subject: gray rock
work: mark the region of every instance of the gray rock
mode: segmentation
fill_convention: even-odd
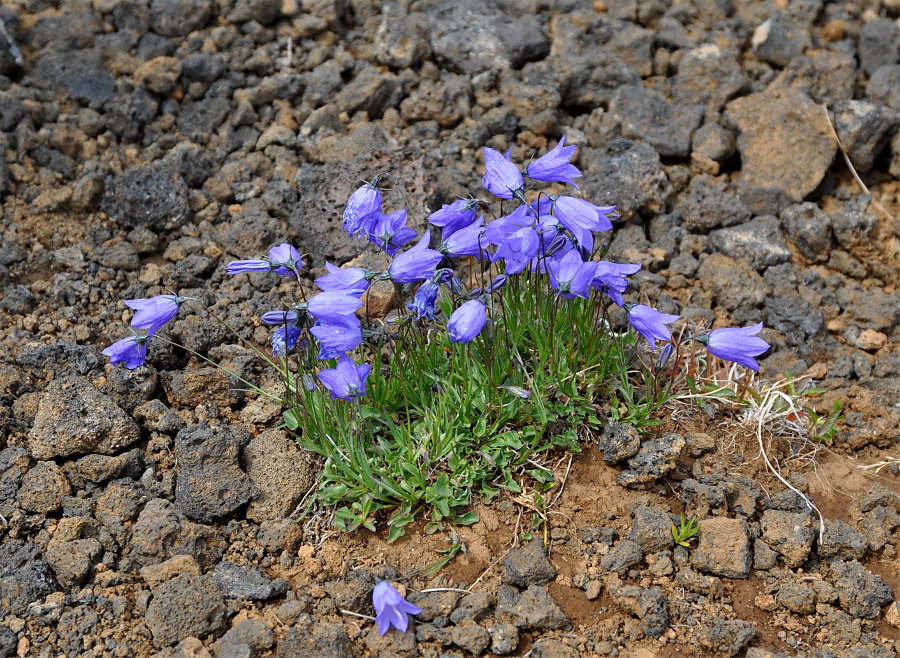
[[[324,584],[325,590],[338,608],[352,610],[367,614],[375,614],[371,598],[372,592],[376,584],[381,581],[392,581],[398,579],[400,575],[392,566],[385,564],[373,569],[355,569],[350,571],[341,579],[329,581]]]
[[[649,506],[638,506],[633,509],[634,525],[626,538],[637,543],[645,554],[653,553],[671,547],[674,543],[672,532],[672,521],[667,512]]]
[[[503,623],[488,626],[487,630],[491,638],[491,651],[496,654],[503,655],[514,652],[518,646],[519,640],[519,633],[518,628],[513,624]]]
[[[399,104],[401,116],[409,123],[424,121],[436,121],[442,128],[452,128],[470,114],[471,102],[471,90],[468,80],[462,75],[445,74],[442,79],[434,83],[424,82]]]
[[[195,80],[205,82],[212,82],[218,79],[227,68],[227,64],[224,58],[220,54],[198,53],[194,52],[187,55],[181,59],[182,71],[182,76],[189,80]]]
[[[692,158],[703,161],[710,160],[722,165],[736,152],[736,135],[731,131],[715,122],[707,122],[694,132],[692,139]]]
[[[225,602],[211,577],[193,574],[181,574],[162,584],[155,592],[146,613],[145,621],[153,636],[153,643],[160,648],[173,645],[188,637],[200,637],[222,630],[225,625]]]
[[[439,4],[426,14],[425,20],[435,58],[457,72],[474,75],[487,70],[500,70],[508,68],[519,68],[527,62],[542,59],[549,53],[550,45],[538,21],[530,14],[514,17],[502,13],[494,2],[476,2],[472,0],[456,0]]]
[[[812,102],[806,94],[797,90],[779,90],[755,94],[737,99],[728,104],[726,115],[738,128],[738,146],[741,154],[742,164],[738,185],[742,200],[753,211],[760,214],[777,214],[787,205],[801,201],[819,185],[832,162],[837,148],[827,122],[819,106]]]
[[[55,462],[50,461],[39,462],[25,474],[17,495],[17,500],[20,506],[27,511],[40,514],[46,514],[58,511],[61,507],[63,497],[71,494],[71,486],[64,473]]]
[[[866,512],[861,519],[860,528],[866,539],[869,549],[873,551],[881,550],[890,541],[893,530],[900,526],[900,516],[895,509],[879,505]]]
[[[0,657],[7,658],[15,655],[18,643],[18,638],[16,634],[6,626],[0,626]]]
[[[636,429],[630,425],[612,422],[606,425],[601,436],[597,441],[598,446],[603,452],[604,462],[609,465],[615,464],[635,455],[640,448],[640,438]]]
[[[185,421],[176,413],[170,409],[161,400],[150,400],[134,408],[133,415],[137,420],[141,421],[144,427],[151,431],[167,434],[174,434],[186,427]]]
[[[714,598],[721,598],[724,592],[724,586],[721,579],[717,577],[702,575],[689,568],[682,568],[678,570],[675,578],[675,582],[678,586],[683,587],[688,591],[701,593]]]
[[[642,629],[647,636],[658,639],[667,629],[669,622],[669,613],[667,601],[660,587],[643,588],[636,586],[623,585],[616,583],[610,583],[608,589],[615,603],[640,620]]]
[[[463,597],[450,615],[450,621],[456,624],[468,621],[476,621],[485,615],[494,604],[494,598],[489,592],[474,592]]]
[[[760,25],[754,32],[752,39],[752,46],[757,57],[763,61],[781,67],[787,66],[793,59],[802,55],[804,51],[812,45],[808,24],[803,18],[792,15],[786,12],[778,12],[777,14]]]
[[[510,586],[502,585],[498,593],[497,614],[501,621],[509,621],[521,629],[552,630],[570,627],[569,619],[543,586],[533,585],[520,595]]]
[[[562,53],[562,64],[569,77],[569,82],[563,97],[562,104],[566,109],[588,113],[598,107],[607,105],[617,90],[623,87],[641,85],[640,74],[614,52],[592,48],[586,48],[580,51],[566,47],[566,52]]]
[[[778,592],[775,598],[778,603],[796,614],[811,615],[815,613],[816,607],[816,594],[814,589],[810,586],[803,583],[790,582],[782,587]]]
[[[898,114],[876,103],[860,100],[841,100],[831,107],[835,129],[855,169],[860,173],[868,171],[872,168],[878,155],[883,151],[898,123]]]
[[[823,558],[836,558],[844,560],[862,560],[866,553],[867,545],[866,537],[841,520],[826,521],[824,535],[818,547],[819,556]]]
[[[610,112],[620,120],[622,135],[628,139],[641,140],[649,144],[664,158],[685,158],[690,155],[692,134],[701,125],[704,115],[704,108],[699,105],[670,104],[659,92],[639,86],[628,86],[621,89],[614,95],[610,104]]]
[[[705,105],[713,112],[718,112],[726,102],[736,97],[749,86],[750,82],[743,70],[734,52],[712,44],[706,44],[688,51],[679,62],[677,74],[670,80],[672,97],[677,103],[700,104]]]
[[[712,254],[702,259],[698,276],[704,289],[711,294],[717,305],[732,311],[737,309],[759,307],[767,298],[767,289],[762,277],[745,261],[718,254]]]
[[[110,218],[121,226],[129,228],[146,227],[152,230],[172,230],[183,225],[190,215],[188,204],[188,189],[177,169],[170,163],[158,161],[153,163],[129,169],[114,177],[107,186],[101,208]]]
[[[886,18],[879,18],[864,23],[859,32],[858,55],[861,69],[870,77],[882,66],[897,64],[900,59],[900,29],[894,21]]]
[[[730,657],[736,656],[741,651],[756,637],[757,632],[754,624],[740,620],[728,620],[720,618],[715,618],[704,628],[699,633],[700,646],[708,650],[724,654]]]
[[[770,266],[790,262],[791,254],[784,241],[780,228],[780,221],[774,216],[760,216],[738,226],[712,231],[709,235],[710,243],[715,250],[735,260],[748,262],[757,272],[762,272]]]
[[[228,631],[212,645],[211,649],[215,658],[223,658],[234,656],[239,652],[246,651],[251,657],[254,652],[263,651],[272,647],[274,643],[274,635],[271,628],[263,621],[259,619],[245,619]]]
[[[481,654],[490,644],[490,635],[485,628],[471,621],[453,627],[451,631],[451,638],[453,643],[460,648],[477,656]]]
[[[705,176],[698,176],[692,180],[689,190],[676,204],[682,215],[682,228],[692,232],[705,232],[713,229],[741,224],[748,221],[751,216],[751,212],[740,199],[727,192],[724,184]]]
[[[245,472],[260,492],[251,502],[247,510],[247,517],[256,521],[277,520],[287,517],[297,506],[315,482],[318,466],[308,453],[303,452],[283,431],[269,431],[262,433],[253,439],[242,452],[242,460]]]
[[[881,608],[893,600],[893,593],[891,587],[880,578],[866,569],[856,560],[848,561],[837,560],[831,564],[831,579],[837,591],[839,601],[842,608],[855,618],[870,619],[875,619],[881,614]]]
[[[895,110],[900,110],[900,65],[896,64],[880,66],[870,77],[866,90],[866,94],[869,99]]]
[[[48,565],[39,557],[40,551],[36,545],[30,543],[20,546],[10,542],[0,544],[0,605],[8,614],[23,615],[30,604],[43,598],[57,589],[53,574]]]
[[[503,560],[501,577],[502,583],[525,587],[534,584],[544,584],[556,578],[556,571],[546,556],[543,541],[539,538],[531,541],[523,547],[511,550]]]
[[[82,453],[115,454],[137,441],[140,437],[139,427],[110,397],[100,392],[86,379],[76,376],[69,376],[53,380],[42,395],[33,427],[28,436],[28,448],[36,458],[44,460]]]
[[[809,555],[814,536],[812,524],[809,515],[769,509],[764,512],[760,521],[763,541],[782,556],[786,564],[791,568],[797,568],[805,562]]]
[[[124,368],[114,368],[107,376],[106,391],[121,408],[131,414],[139,405],[148,400],[157,389],[158,379],[155,369],[146,365],[131,370]]]
[[[419,62],[431,52],[431,47],[423,31],[417,21],[408,15],[404,7],[394,2],[384,2],[381,7],[381,18],[374,37],[375,57],[379,63],[399,69],[407,69]]]
[[[368,65],[360,68],[355,77],[338,92],[333,101],[340,111],[345,112],[351,115],[362,110],[366,111],[370,119],[377,119],[382,117],[386,109],[390,107],[396,108],[404,96],[404,86],[402,78],[391,73],[379,72],[374,66]]]
[[[150,21],[153,31],[163,36],[182,37],[205,26],[213,14],[215,6],[213,0],[152,0],[150,7]]]
[[[214,571],[210,574],[218,587],[226,598],[265,600],[284,594],[290,586],[284,579],[273,579],[257,565],[242,567],[227,561],[222,561],[216,567]]]
[[[281,14],[282,5],[280,0],[238,0],[235,4],[233,9],[227,16],[229,22],[240,24],[253,20],[263,25],[269,25],[277,20]]]
[[[778,553],[773,550],[762,539],[755,539],[753,547],[753,568],[759,570],[768,570],[773,568],[777,564]]]
[[[57,631],[60,647],[68,655],[79,655],[84,651],[84,638],[90,638],[94,636],[99,618],[95,612],[86,606],[80,606],[64,611],[57,622]]]
[[[659,157],[653,148],[645,144],[636,145],[631,142],[622,140],[613,142],[604,149],[584,148],[580,161],[587,163],[583,178],[579,180],[579,186],[585,197],[600,205],[617,205],[617,209],[626,219],[638,210],[652,214],[661,212],[673,189],[661,165]]]
[[[830,106],[834,103],[853,96],[857,71],[856,59],[853,54],[823,49],[810,51],[808,55],[794,58],[775,79],[769,86],[774,87],[784,87],[797,89],[806,93],[817,103],[826,103]]]
[[[681,453],[686,443],[684,438],[680,434],[670,433],[659,439],[648,441],[643,443],[639,452],[627,461],[628,469],[620,474],[617,479],[617,483],[628,488],[645,488],[650,486],[675,468],[677,458]]]
[[[460,594],[454,591],[442,592],[430,592],[424,593],[412,591],[406,595],[406,600],[419,608],[422,612],[415,616],[417,620],[429,622],[440,616],[449,616],[453,611],[460,598]]]
[[[341,625],[328,622],[318,622],[313,624],[310,617],[306,623],[301,622],[289,630],[284,637],[278,644],[278,656],[282,658],[354,658],[356,654],[353,643]]]
[[[577,658],[580,654],[576,649],[560,640],[548,638],[537,639],[532,646],[533,653],[530,655],[534,658]]]
[[[812,339],[823,336],[825,331],[825,320],[823,312],[801,297],[798,293],[779,290],[779,294],[767,297],[765,301],[766,317],[766,325],[773,329],[782,333],[787,344],[793,347],[797,347],[801,352],[809,352]]]
[[[185,103],[180,112],[176,124],[179,130],[190,140],[197,143],[206,143],[212,135],[216,132],[232,110],[230,100],[216,96]]]
[[[10,34],[7,30],[3,20],[0,20],[0,74],[9,77],[15,75],[23,69],[24,65],[24,61],[20,49]]]
[[[372,656],[395,656],[399,658],[413,658],[420,655],[416,646],[418,627],[415,621],[411,621],[406,633],[394,632],[389,632],[384,635],[379,635],[377,625],[373,625],[365,637],[365,645]]]
[[[70,541],[59,544],[48,549],[45,556],[61,585],[68,587],[84,584],[90,574],[92,566],[102,552],[102,545],[95,538],[90,538]]]
[[[727,509],[726,488],[723,482],[712,485],[704,484],[694,479],[690,478],[682,481],[681,485],[682,491],[682,501],[685,505],[686,514],[700,518],[706,518],[713,510],[717,511]]]
[[[2,300],[0,300],[0,309],[14,315],[24,315],[29,313],[34,309],[37,300],[34,294],[24,285],[16,285],[8,287],[3,291]]]
[[[29,344],[22,348],[16,355],[16,364],[37,373],[52,372],[57,375],[68,375],[72,374],[85,375],[100,367],[105,359],[94,346],[79,345],[63,340],[59,340],[51,344]]]
[[[729,578],[748,578],[750,571],[751,561],[749,529],[745,520],[716,517],[699,521],[700,530],[698,547],[692,552],[691,564],[701,571]]]
[[[255,496],[258,491],[246,474],[240,470],[238,461],[239,451],[249,438],[249,433],[238,427],[218,426],[214,429],[204,422],[179,431],[176,438],[175,453],[178,466],[176,485],[176,507],[189,518],[206,523],[232,512]]]
[[[134,571],[141,566],[159,564],[176,555],[192,555],[204,571],[210,569],[221,559],[224,547],[224,540],[211,528],[190,522],[171,502],[158,498],[150,501],[145,505],[132,529],[132,535],[129,544],[130,551],[125,565]]]
[[[623,576],[627,570],[640,562],[643,558],[643,553],[640,546],[635,542],[628,539],[624,539],[610,549],[606,554],[601,557],[600,563],[602,568],[608,572],[615,572]]]

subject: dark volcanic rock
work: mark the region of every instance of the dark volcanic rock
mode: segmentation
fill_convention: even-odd
[[[176,555],[192,555],[204,570],[211,569],[220,559],[223,553],[224,542],[212,528],[191,522],[167,500],[157,498],[150,501],[145,505],[132,529],[131,539],[129,543],[130,552],[125,566],[130,570],[136,570],[142,566],[158,564]]]
[[[95,538],[88,538],[65,542],[51,547],[46,551],[46,560],[53,570],[60,584],[67,588],[85,583],[91,571],[92,565],[102,552],[101,544]]]
[[[700,538],[697,548],[692,552],[691,565],[702,571],[729,578],[745,578],[749,576],[751,563],[749,528],[744,520],[719,517],[700,521]]]
[[[0,626],[0,657],[7,658],[15,655],[18,644],[18,637],[12,630],[5,626]]]
[[[663,209],[666,201],[672,193],[672,187],[661,165],[659,156],[652,147],[646,144],[637,145],[629,141],[621,140],[610,144],[604,149],[585,148],[580,160],[587,163],[583,179],[579,179],[579,186],[585,197],[600,205],[616,205],[618,211],[626,218],[639,210],[653,214]]]
[[[631,425],[615,423],[610,423],[605,426],[602,434],[597,441],[598,446],[603,452],[604,463],[611,465],[615,464],[635,455],[640,448],[640,438],[636,429]]]
[[[790,582],[780,589],[776,597],[777,602],[789,610],[797,614],[810,615],[815,613],[816,596],[815,591],[811,586],[801,583]]]
[[[721,653],[730,657],[736,656],[741,651],[756,637],[757,632],[754,624],[740,620],[728,620],[720,618],[714,618],[709,625],[700,631],[699,640],[702,647],[710,651]]]
[[[176,487],[176,506],[189,518],[205,523],[232,512],[255,496],[258,491],[246,474],[239,469],[239,451],[249,440],[249,434],[241,428],[224,426],[211,427],[204,422],[180,431],[176,437],[175,452],[178,468]]]
[[[724,183],[719,182],[705,176],[700,176],[692,180],[687,194],[677,205],[683,217],[682,227],[690,232],[704,232],[718,228],[732,226],[746,222],[750,219],[751,213],[741,200],[726,191]]]
[[[881,607],[893,601],[893,593],[891,587],[879,577],[871,573],[855,560],[847,562],[839,560],[831,564],[832,575],[831,579],[837,591],[841,607],[845,609],[850,615],[857,618],[874,619],[878,617],[881,611]]]
[[[71,376],[53,380],[42,395],[34,425],[28,437],[29,449],[36,458],[44,460],[81,453],[115,454],[137,441],[140,437],[138,425],[108,396],[101,393],[89,382],[81,377]]]
[[[626,539],[621,541],[610,549],[601,559],[601,565],[604,570],[610,572],[615,572],[622,575],[629,569],[640,562],[643,558],[643,553],[639,544],[633,541]]]
[[[521,629],[529,629],[548,630],[566,628],[570,625],[569,619],[558,605],[552,598],[547,588],[539,585],[532,585],[520,596],[511,586],[502,585],[498,593],[497,613],[502,620],[509,621]]]
[[[900,59],[900,29],[894,21],[886,18],[880,18],[866,22],[860,29],[859,36],[858,54],[860,62],[860,67],[867,75],[871,76],[882,66],[897,64]]]
[[[716,113],[725,103],[735,97],[749,85],[749,81],[740,64],[735,53],[713,44],[706,44],[687,52],[678,64],[678,74],[671,79],[671,88],[673,99],[678,103],[703,104]]]
[[[38,463],[25,474],[17,495],[17,500],[20,506],[27,511],[42,514],[47,514],[57,511],[61,508],[63,497],[71,494],[71,487],[64,473],[54,461],[44,461]]]
[[[290,629],[279,643],[277,655],[282,658],[354,658],[356,654],[351,640],[341,625],[329,622],[313,622],[311,617],[307,617]]]
[[[767,300],[765,284],[762,277],[745,261],[732,258],[719,254],[713,254],[703,258],[698,273],[698,278],[703,286],[712,296],[716,304],[732,311],[741,308],[757,307]]]
[[[866,537],[841,520],[826,521],[824,535],[818,547],[819,556],[825,558],[836,558],[844,560],[860,560],[865,556],[867,545]]]
[[[56,584],[51,571],[47,564],[39,557],[40,551],[33,543],[20,546],[10,541],[0,545],[0,607],[14,615],[23,615],[30,603],[41,600],[48,594],[56,590]]]
[[[153,642],[158,648],[173,645],[188,637],[201,637],[221,630],[225,625],[225,606],[224,601],[212,578],[193,574],[181,574],[164,583],[156,590],[148,608],[145,619],[147,626],[153,634]]]
[[[38,373],[46,371],[51,371],[58,375],[67,375],[72,374],[85,375],[102,365],[103,359],[98,350],[92,346],[75,344],[65,340],[59,340],[49,345],[41,344],[29,344],[22,348],[16,355],[17,364]]]
[[[633,586],[611,583],[608,589],[614,601],[625,610],[639,619],[643,630],[646,635],[653,638],[660,638],[667,628],[669,623],[669,613],[667,601],[660,587],[644,588]]]
[[[187,220],[189,213],[186,184],[177,170],[171,163],[160,161],[130,169],[113,178],[108,184],[101,209],[122,226],[131,228],[142,226],[154,230],[171,230],[179,227]]]
[[[809,555],[814,537],[812,523],[808,515],[776,510],[766,510],[761,518],[762,540],[781,555],[789,567],[794,568],[801,566],[806,560]]]
[[[638,543],[644,553],[652,553],[669,548],[675,543],[672,533],[672,521],[668,514],[657,508],[643,505],[633,508],[634,524],[626,538]]]
[[[780,221],[774,216],[759,216],[742,225],[712,231],[709,235],[711,245],[719,252],[736,260],[748,262],[753,268],[760,272],[773,265],[790,262],[791,254],[784,241],[780,228]]]
[[[644,488],[648,487],[675,468],[675,461],[685,446],[685,440],[680,434],[670,433],[661,438],[643,443],[639,452],[627,461],[628,469],[620,474],[617,479],[617,483],[628,488]]]
[[[891,133],[896,129],[898,118],[896,112],[876,103],[859,100],[843,100],[836,103],[830,108],[833,112],[835,129],[854,167],[860,173],[868,171],[872,168],[878,155],[883,151],[889,140]]]
[[[184,36],[205,26],[213,14],[215,3],[211,0],[152,0],[150,7],[150,21],[153,31],[164,36]]]
[[[621,89],[614,95],[610,105],[610,112],[620,120],[624,138],[641,140],[649,144],[664,158],[685,158],[690,155],[692,134],[701,125],[704,115],[704,108],[699,105],[686,105],[670,103],[659,93],[641,86],[629,86]]]
[[[535,539],[522,548],[511,550],[503,560],[502,579],[503,583],[524,587],[534,584],[544,584],[556,578],[556,571],[546,556],[542,539]]]
[[[227,561],[221,561],[211,575],[217,586],[226,597],[231,598],[261,600],[266,600],[284,594],[289,587],[288,583],[280,578],[276,580],[272,578],[256,565],[245,567],[239,566]]]

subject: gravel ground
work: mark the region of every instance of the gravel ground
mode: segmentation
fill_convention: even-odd
[[[0,16],[0,657],[5,656],[591,656],[894,656],[899,637],[900,485],[896,464],[874,473],[856,468],[900,455],[900,310],[897,225],[900,160],[900,4],[894,0],[399,0],[4,0]],[[519,541],[532,512],[511,497],[477,508],[482,522],[457,530],[467,549],[434,577],[405,578],[410,570],[437,561],[446,537],[414,531],[389,547],[384,532],[339,534],[320,515],[294,521],[319,467],[278,426],[281,410],[178,348],[154,344],[146,367],[113,370],[98,351],[127,333],[130,313],[120,301],[174,290],[201,300],[250,341],[269,342],[258,316],[290,291],[273,273],[227,277],[226,261],[257,257],[274,244],[293,240],[318,272],[325,261],[365,263],[361,243],[340,233],[340,209],[360,180],[390,170],[411,206],[413,223],[460,195],[479,194],[485,144],[524,162],[551,149],[563,134],[577,149],[581,193],[597,204],[617,204],[622,216],[610,238],[610,258],[644,264],[632,287],[661,310],[719,326],[765,322],[763,336],[774,348],[762,362],[764,375],[809,374],[827,391],[815,404],[824,414],[840,399],[845,414],[831,448],[800,460],[789,445],[770,444],[794,487],[815,500],[826,522],[761,467],[755,439],[700,415],[669,422],[645,441],[611,425],[573,461],[553,465],[566,486],[541,532],[530,542]],[[208,316],[183,314],[169,330],[170,338],[266,386],[273,385],[258,359]],[[379,636],[368,616],[376,581],[403,581],[408,599],[424,610],[406,632]],[[688,548],[673,543],[671,524],[697,513],[701,532]],[[855,183],[833,137],[824,106],[854,167],[873,196]]]

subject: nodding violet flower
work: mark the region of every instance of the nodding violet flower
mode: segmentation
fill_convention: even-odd
[[[464,303],[453,312],[448,320],[447,329],[451,342],[456,343],[467,343],[477,337],[482,330],[486,322],[486,306],[476,298]]]
[[[451,257],[474,256],[480,258],[487,255],[486,248],[489,242],[484,238],[485,230],[483,218],[479,218],[476,222],[451,234],[442,234],[442,242],[438,249],[440,253]]]
[[[428,247],[430,240],[430,231],[426,231],[418,243],[413,247],[395,258],[381,278],[390,280],[395,283],[413,283],[432,277],[435,268],[443,258],[443,254]]]
[[[677,320],[681,316],[662,313],[646,305],[624,304],[624,308],[629,322],[635,330],[646,338],[650,345],[651,351],[655,351],[656,340],[668,341],[672,339],[671,333],[666,325]]]
[[[627,276],[635,273],[643,267],[639,264],[618,264],[602,260],[598,262],[598,267],[591,285],[605,294],[619,306],[624,306],[623,294],[628,285]]]
[[[396,255],[399,249],[417,237],[417,233],[414,229],[406,227],[407,212],[404,208],[389,215],[378,213],[378,220],[374,227],[369,234],[369,241],[375,244],[388,256],[392,258]]]
[[[292,349],[296,344],[301,335],[302,329],[295,324],[287,324],[278,328],[275,332],[272,342],[273,355],[278,356],[282,356]]]
[[[578,190],[578,186],[570,179],[583,176],[579,170],[569,162],[575,150],[575,146],[565,146],[565,134],[559,143],[550,151],[530,164],[526,169],[526,173],[531,179],[547,182],[565,182],[572,185]]]
[[[374,588],[372,596],[373,605],[376,611],[376,619],[379,629],[379,636],[387,633],[391,626],[402,632],[406,632],[408,625],[408,614],[415,615],[420,614],[422,610],[406,601],[394,587],[385,581],[378,583]]]
[[[273,271],[282,276],[295,274],[303,265],[300,253],[294,247],[287,243],[283,243],[273,248],[268,251],[268,258],[264,259],[241,260],[233,261],[227,264],[227,274],[232,275],[257,271]]]
[[[717,329],[703,335],[696,337],[697,341],[704,345],[709,352],[719,358],[745,366],[755,371],[759,370],[759,363],[753,358],[767,351],[771,347],[768,343],[757,335],[761,330],[763,326],[761,322],[751,326],[742,328],[727,328]]]
[[[174,295],[159,295],[148,299],[123,300],[128,307],[137,311],[131,322],[131,326],[146,330],[148,336],[155,334],[159,329],[174,318],[179,311],[181,306],[188,298]]]
[[[343,354],[337,358],[337,368],[321,370],[318,374],[318,378],[330,393],[333,399],[340,399],[348,401],[352,401],[367,394],[366,387],[366,380],[371,369],[371,364],[356,365],[347,354]]]
[[[358,325],[359,321],[354,314],[362,305],[361,299],[352,293],[344,291],[321,292],[308,300],[307,307],[308,313],[316,319],[324,323],[339,323],[354,322]]]
[[[363,340],[362,331],[358,319],[353,316],[354,321],[327,323],[318,322],[308,331],[317,338],[320,346],[319,353],[315,356],[319,359],[323,360],[337,357],[359,346]]]
[[[351,236],[361,232],[368,233],[377,221],[381,208],[381,195],[377,185],[378,176],[373,181],[362,186],[352,193],[348,201],[343,214],[342,226]]]
[[[551,286],[566,298],[572,298],[576,296],[586,298],[589,294],[591,283],[594,278],[598,263],[592,261],[584,262],[581,256],[577,250],[571,250],[558,259],[551,260],[548,265]]]
[[[123,363],[126,369],[132,370],[144,364],[147,354],[147,343],[151,336],[131,336],[121,339],[100,352],[109,357],[113,367],[119,363]]]
[[[433,225],[442,228],[442,234],[445,238],[455,232],[473,223],[476,218],[476,209],[478,205],[478,201],[474,199],[460,199],[450,204],[444,204],[441,209],[433,213],[428,217],[428,221]]]
[[[440,287],[439,282],[432,278],[422,283],[416,292],[411,303],[407,304],[407,309],[415,313],[415,320],[435,320],[435,304]]]
[[[594,232],[600,232],[612,229],[612,224],[606,213],[612,212],[616,206],[601,207],[584,200],[567,196],[552,197],[555,215],[566,228],[575,233],[575,226]]]
[[[489,147],[484,147],[485,172],[483,179],[483,187],[497,197],[503,199],[511,199],[515,197],[521,197],[524,202],[524,184],[522,175],[517,166],[510,161],[511,148],[505,156],[498,151]]]
[[[323,292],[336,292],[341,291],[348,294],[361,295],[368,289],[371,279],[375,277],[375,274],[357,267],[340,268],[326,261],[325,266],[329,273],[314,280],[316,284]]]

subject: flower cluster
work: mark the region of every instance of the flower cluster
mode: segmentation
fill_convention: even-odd
[[[102,354],[108,356],[113,366],[120,362],[128,369],[134,369],[144,364],[147,354],[147,345],[149,341],[160,329],[177,315],[181,307],[188,298],[175,295],[160,295],[147,299],[125,300],[125,304],[130,308],[137,311],[131,321],[131,326],[135,329],[140,329],[145,331],[144,335],[137,334],[121,339],[103,350]]]

